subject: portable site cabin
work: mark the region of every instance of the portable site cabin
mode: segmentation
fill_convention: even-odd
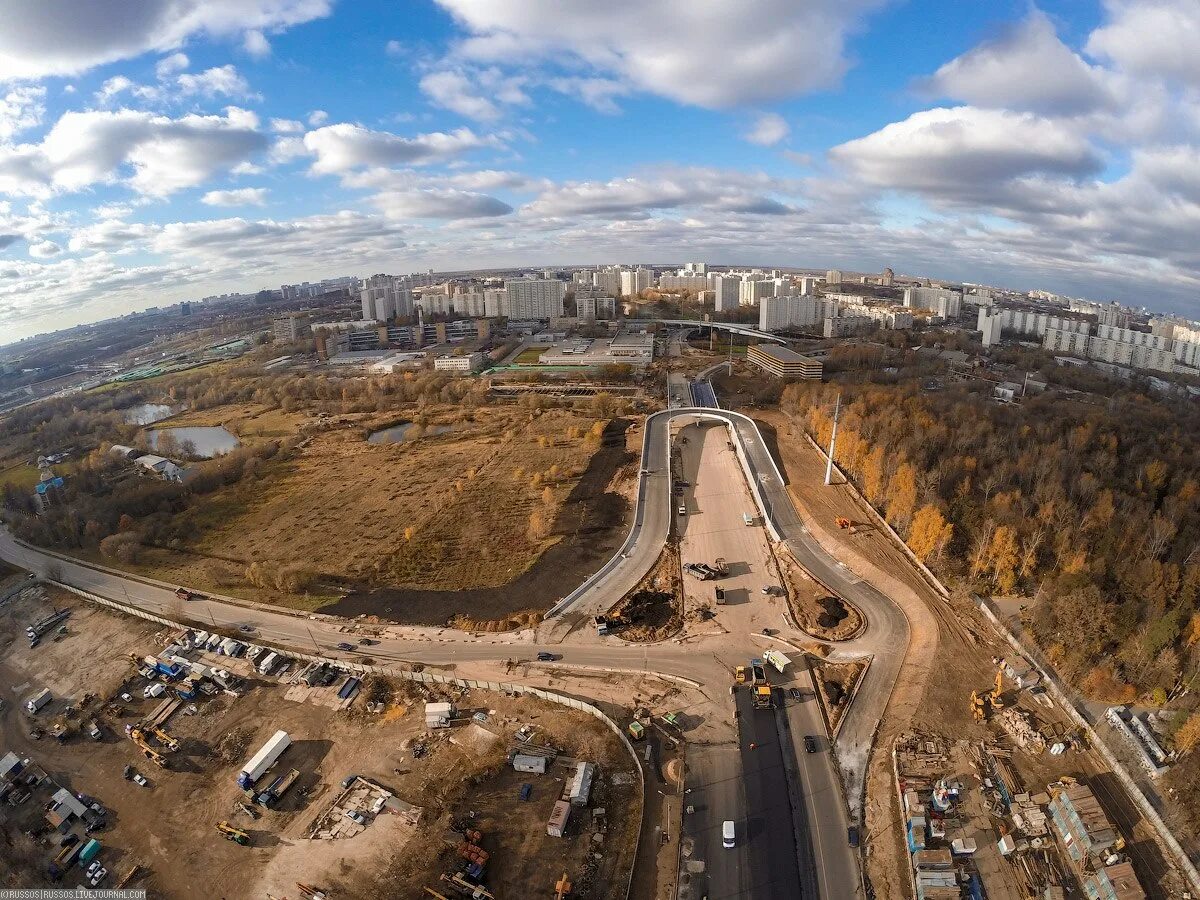
[[[555,837],[563,837],[570,816],[571,808],[570,804],[562,800],[558,800],[554,805],[547,827],[547,835]]]

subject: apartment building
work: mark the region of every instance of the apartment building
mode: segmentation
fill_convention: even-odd
[[[839,314],[843,316],[858,316],[868,318],[883,328],[890,329],[900,329],[912,327],[914,320],[912,314],[905,309],[886,305],[871,305],[859,303],[857,304],[843,304]]]
[[[799,378],[809,380],[820,380],[823,376],[823,363],[819,360],[802,355],[788,348],[771,344],[760,344],[747,347],[747,362],[773,375],[783,378]]]
[[[309,331],[309,327],[305,317],[296,315],[286,315],[273,319],[272,324],[274,340],[279,343],[294,343],[305,337]]]
[[[510,317],[516,319],[548,319],[562,316],[565,291],[565,283],[556,279],[530,279],[511,279],[505,282]]]
[[[620,274],[620,294],[627,297],[635,297],[642,291],[652,288],[654,284],[654,275],[653,270],[643,267],[632,270],[622,270]]]
[[[743,280],[739,286],[739,305],[758,305],[763,298],[776,296],[776,281],[762,278],[754,280]]]
[[[731,275],[712,275],[709,280],[714,293],[714,307],[717,312],[732,310],[738,308],[740,301],[740,286],[742,282],[739,277]]]
[[[998,342],[1003,331],[1044,338],[1048,330],[1054,329],[1087,335],[1091,334],[1091,323],[1084,319],[1031,308],[1015,308],[991,306],[979,306],[977,329],[984,334],[984,346],[990,346]]]
[[[793,328],[809,328],[820,325],[827,317],[838,314],[838,302],[825,297],[802,295],[795,296],[769,297],[761,300],[759,310],[759,329],[763,331],[777,331]]]
[[[849,336],[871,330],[877,326],[877,322],[871,317],[855,313],[848,313],[843,310],[837,315],[826,318],[823,323],[823,333],[826,338]]]
[[[407,277],[378,274],[370,277],[363,281],[359,290],[363,320],[389,321],[395,318],[412,316],[413,310],[413,295],[411,279]]]
[[[709,286],[709,281],[706,275],[700,274],[687,274],[669,275],[665,274],[658,277],[658,285],[661,290],[675,292],[686,290],[697,292],[707,290]]]
[[[614,297],[589,295],[578,295],[576,299],[577,317],[580,321],[611,321],[617,319],[616,308],[616,301]]]
[[[961,313],[962,299],[962,291],[933,287],[911,286],[904,289],[903,301],[905,306],[910,308],[929,309],[947,319],[958,318]]]

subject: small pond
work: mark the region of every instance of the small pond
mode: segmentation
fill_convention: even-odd
[[[188,441],[193,445],[195,455],[204,458],[209,458],[227,453],[238,447],[240,443],[237,437],[223,427],[183,427],[149,431],[149,440],[152,448],[158,449],[160,434],[170,434],[179,446]]]

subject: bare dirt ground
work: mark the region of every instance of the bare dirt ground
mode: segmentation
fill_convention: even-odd
[[[675,635],[683,626],[683,590],[680,575],[679,548],[672,542],[665,547],[656,564],[630,593],[610,610],[610,615],[627,618],[631,624],[616,627],[614,632],[625,640],[633,642],[657,642]]]
[[[861,613],[851,604],[825,590],[823,586],[817,582],[794,560],[784,547],[776,547],[776,558],[783,573],[791,611],[802,629],[815,638],[826,641],[841,641],[852,637],[860,631],[864,623]]]
[[[110,697],[133,672],[125,654],[157,651],[166,636],[152,624],[73,604],[67,635],[30,650],[20,636],[25,624],[52,608],[48,601],[23,596],[0,607],[0,699],[0,752],[12,749],[43,767],[58,784],[94,797],[109,809],[109,826],[100,833],[103,863],[113,872],[125,872],[136,862],[149,870],[145,885],[154,896],[189,898],[296,895],[296,881],[319,885],[339,897],[377,896],[394,864],[428,866],[443,854],[442,832],[449,812],[492,810],[484,845],[494,855],[496,880],[511,897],[526,878],[537,884],[567,868],[585,877],[584,852],[598,847],[605,858],[594,872],[594,885],[615,884],[632,865],[632,835],[640,820],[635,781],[613,784],[611,776],[635,768],[621,746],[603,725],[583,714],[533,700],[479,692],[432,693],[406,682],[366,685],[358,703],[344,711],[327,704],[284,699],[288,689],[274,678],[252,681],[243,696],[197,699],[194,714],[178,711],[166,726],[182,746],[163,771],[146,762],[124,735],[124,726],[148,714],[158,702],[141,700],[141,679],[129,684],[136,699],[112,715],[99,715],[105,737],[99,742],[71,734],[64,743],[29,738],[30,718],[19,706],[38,686],[53,685],[55,703],[36,718],[48,720],[87,691]],[[582,812],[572,836],[560,842],[545,836],[550,774],[521,817],[509,815],[517,801],[507,782],[512,770],[495,771],[495,761],[456,739],[458,727],[427,736],[421,708],[427,699],[452,699],[464,710],[485,712],[489,721],[468,729],[490,729],[503,749],[518,726],[531,724],[568,754],[601,762],[602,779],[596,799],[608,803],[607,830],[602,847],[591,839],[591,809]],[[371,817],[361,834],[341,840],[307,840],[309,825],[341,791],[342,778],[359,773],[424,811],[415,830],[389,814]],[[277,729],[286,730],[294,740],[279,765],[299,769],[301,778],[277,806],[252,820],[233,807],[243,797],[234,780],[241,765]],[[250,833],[250,847],[223,841],[213,827],[223,819]],[[149,787],[139,788],[121,777],[128,763],[148,777]],[[392,896],[420,896],[420,884],[401,881]],[[40,819],[39,797],[26,803],[33,822]],[[382,712],[365,712],[367,696],[383,703]],[[43,872],[48,847],[31,849]],[[424,741],[428,750],[417,759],[412,752],[415,741]],[[320,692],[337,692],[335,686],[311,689],[313,702]],[[594,886],[586,896],[609,896]]]
[[[838,725],[847,708],[856,686],[866,668],[866,662],[832,663],[817,659],[811,659],[811,668],[816,682],[821,693],[827,714],[831,732],[835,732]]]

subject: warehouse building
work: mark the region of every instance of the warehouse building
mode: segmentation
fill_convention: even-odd
[[[811,380],[820,380],[823,376],[823,363],[819,360],[808,357],[784,347],[766,344],[748,346],[747,353],[747,362],[767,372],[781,378],[797,378]]]

